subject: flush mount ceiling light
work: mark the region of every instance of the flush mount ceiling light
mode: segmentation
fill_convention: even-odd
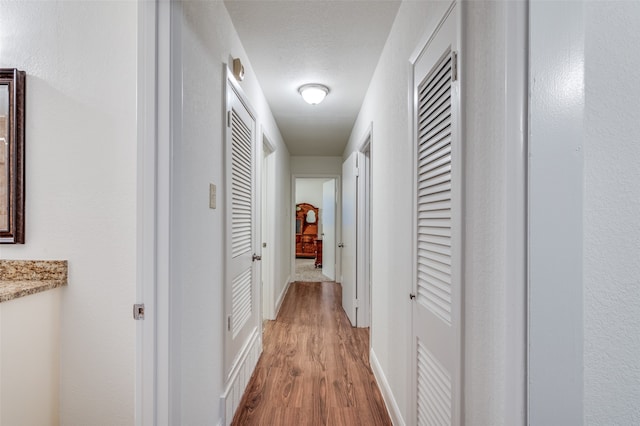
[[[309,104],[314,105],[321,103],[329,92],[329,87],[319,84],[308,84],[301,86],[298,90],[301,95],[305,101]]]

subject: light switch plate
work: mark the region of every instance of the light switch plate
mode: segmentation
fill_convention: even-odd
[[[216,185],[212,183],[210,183],[209,190],[209,205],[210,209],[216,209]]]

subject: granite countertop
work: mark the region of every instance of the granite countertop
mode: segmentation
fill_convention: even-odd
[[[31,260],[0,260],[0,303],[44,291],[67,285],[67,261]]]

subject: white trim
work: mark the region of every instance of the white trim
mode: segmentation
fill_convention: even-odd
[[[552,2],[534,1],[530,3],[529,24],[529,81],[534,82],[529,90],[528,201],[528,289],[529,293],[528,304],[528,423],[534,425],[561,424],[580,424],[584,423],[583,274],[583,210],[584,160],[583,156],[585,92],[584,87],[585,6],[583,2]]]
[[[158,30],[164,46],[160,51],[167,57],[161,57],[158,62],[159,83],[159,93],[165,93],[158,101],[158,125],[163,127],[159,130],[158,175],[158,190],[159,202],[158,213],[160,226],[158,241],[158,291],[157,298],[159,305],[158,314],[162,319],[162,329],[158,328],[159,342],[157,355],[158,363],[158,372],[163,371],[158,384],[158,410],[162,410],[162,415],[167,417],[167,426],[182,423],[182,348],[181,344],[182,322],[182,287],[175,284],[179,281],[174,268],[175,261],[172,249],[174,226],[172,214],[174,201],[172,191],[174,182],[173,171],[174,166],[173,145],[181,145],[182,133],[182,91],[183,87],[182,74],[182,3],[165,0],[160,0],[161,9],[159,14],[163,27]]]
[[[380,364],[372,348],[370,351],[370,365],[385,403],[385,407],[391,418],[393,426],[403,426],[406,424],[402,417],[400,409],[393,395],[393,393]]]
[[[260,243],[267,242],[266,251],[261,246],[262,254],[262,275],[261,296],[262,320],[274,320],[277,312],[275,300],[275,272],[278,267],[276,263],[277,256],[274,250],[276,238],[275,233],[278,211],[276,207],[275,185],[276,179],[276,157],[275,153],[277,148],[261,124],[262,156],[260,160],[262,164],[260,188],[262,196],[261,239]]]
[[[156,258],[155,254],[156,234],[156,164],[155,160],[156,146],[156,53],[157,6],[156,2],[139,2],[138,8],[138,101],[137,122],[138,126],[137,179],[137,276],[136,303],[144,303],[147,310],[147,319],[136,323],[136,381],[135,404],[135,426],[153,426],[155,422],[156,399],[155,390],[156,381],[155,352],[156,339],[155,318],[155,278]]]
[[[172,62],[172,5],[167,1],[138,3],[138,106],[137,223],[137,278],[136,303],[145,303],[145,320],[137,322],[136,353],[136,373],[135,424],[139,426],[170,425],[170,412],[174,408],[170,401],[171,395],[180,394],[176,386],[170,386],[170,288],[171,148],[172,113],[171,98],[172,82],[171,78]]]
[[[426,30],[419,40],[412,54],[410,55],[409,60],[410,64],[412,65],[416,63],[421,55],[425,52],[435,36],[437,35],[440,29],[448,17],[451,13],[458,0],[452,0],[446,12],[444,13],[435,29],[430,28]],[[410,98],[411,105],[413,105],[412,99],[413,97]],[[413,88],[411,91],[411,95],[413,95]],[[411,76],[413,77],[413,72],[411,72]]]
[[[295,220],[296,214],[295,210],[296,204],[296,179],[335,179],[336,185],[336,210],[335,219],[336,223],[335,230],[336,257],[335,274],[335,282],[341,282],[341,261],[341,253],[338,249],[338,238],[341,238],[342,224],[342,213],[341,208],[342,192],[341,175],[335,174],[309,173],[311,174],[301,173],[291,174],[291,208],[292,216],[291,225],[292,237],[290,241],[291,247],[291,269],[293,277],[295,278],[295,237],[296,233],[295,226]]]
[[[371,318],[371,242],[372,238],[371,231],[371,204],[370,200],[371,190],[371,152],[373,133],[373,123],[370,123],[358,145],[358,164],[359,174],[358,178],[357,215],[357,235],[356,266],[357,270],[356,281],[357,295],[360,307],[357,314],[357,327],[370,327],[372,323]]]
[[[287,292],[291,283],[291,281],[290,276],[289,276],[284,287],[282,291],[278,297],[275,303],[274,312],[274,319],[278,317],[277,316],[279,312]]]
[[[262,141],[265,146],[266,144],[267,150],[266,149],[267,156],[275,152],[277,148],[275,144],[271,141],[274,140],[268,135],[263,126],[261,126],[262,128],[261,134],[262,136]]]
[[[229,378],[220,400],[220,410],[222,417],[218,424],[228,425],[230,424],[236,411],[256,366],[262,350],[261,327],[255,327],[232,368]]]
[[[506,349],[505,394],[504,415],[505,423],[515,425],[526,423],[527,376],[526,372],[527,356],[526,342],[527,336],[527,160],[528,84],[528,2],[506,2],[505,25],[505,113],[506,167],[504,180],[506,199],[506,240],[505,263],[507,283],[505,290],[505,335]]]

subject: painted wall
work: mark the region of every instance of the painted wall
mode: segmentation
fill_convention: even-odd
[[[515,201],[508,185],[512,178],[510,145],[515,142],[508,137],[506,77],[510,69],[506,58],[508,31],[507,2],[464,2],[462,6],[462,34],[460,58],[461,89],[464,97],[463,113],[465,165],[465,232],[466,236],[464,258],[465,300],[464,341],[465,418],[476,424],[518,424],[524,417],[524,401],[515,401],[520,396],[514,384],[524,387],[524,377],[508,377],[513,356],[524,354],[524,329],[513,330],[508,311],[510,286],[519,285],[524,293],[524,273],[515,282],[509,275],[510,237],[507,218],[512,204],[522,197],[522,189],[518,189]],[[407,98],[409,87],[409,58],[417,47],[423,45],[440,20],[449,4],[444,2],[403,2],[386,45],[344,154],[345,159],[362,140],[372,122],[372,154],[372,350],[388,383],[392,411],[397,407],[396,424],[409,424],[411,420],[410,391],[411,306],[408,296],[412,287],[412,187],[413,183],[412,144],[408,121],[410,114]]]
[[[323,183],[328,179],[296,179],[296,193],[295,200],[296,204],[301,203],[309,203],[319,208],[322,208]]]
[[[294,219],[291,206],[293,203],[292,196],[290,158],[287,150],[282,142],[275,163],[276,184],[272,190],[274,194],[275,204],[276,208],[273,212],[272,216],[275,222],[275,239],[272,252],[275,254],[274,275],[274,302],[277,306],[277,301],[283,299],[284,292],[293,274],[291,260],[294,255],[295,247],[292,246],[291,241],[294,240],[294,231],[291,224]]]
[[[172,273],[177,331],[172,337],[175,349],[173,369],[178,372],[174,394],[172,423],[187,425],[214,424],[222,417],[218,401],[223,391],[224,378],[223,357],[223,333],[224,231],[223,214],[224,210],[223,147],[225,125],[223,64],[228,63],[231,57],[240,57],[245,67],[245,78],[241,85],[258,117],[258,125],[276,147],[276,187],[280,195],[277,211],[287,211],[291,203],[289,156],[252,69],[222,2],[198,2],[176,4],[177,18],[174,28],[179,69],[175,82],[182,113],[173,148],[173,197]],[[291,236],[290,220],[277,219],[274,252],[288,253]],[[208,186],[210,182],[218,185],[218,208],[213,210],[208,207]],[[276,273],[278,281],[289,276],[288,264],[280,261]]]
[[[584,3],[585,13],[585,83],[584,148],[584,220],[583,261],[584,287],[583,291],[584,311],[584,423],[592,425],[640,423],[640,334],[640,259],[638,255],[640,244],[640,227],[637,222],[640,209],[640,147],[638,143],[640,132],[640,85],[635,77],[640,66],[640,53],[637,48],[640,43],[640,3],[623,1],[611,2],[588,2]]]
[[[2,2],[0,17],[0,67],[18,67],[27,72],[26,130],[26,245],[0,246],[0,257],[7,259],[65,259],[69,261],[69,286],[60,291],[60,355],[59,417],[61,425],[106,424],[130,425],[134,423],[135,351],[135,325],[130,314],[136,292],[136,140],[137,4],[133,2]]]
[[[409,59],[423,34],[434,29],[448,5],[444,2],[423,2],[405,1],[401,5],[343,155],[344,160],[363,139],[373,122],[373,133],[371,145],[372,173],[371,215],[372,225],[372,321],[371,330],[372,348],[385,376],[401,418],[394,418],[396,425],[409,420],[409,389],[410,371],[409,356],[411,324],[410,320],[411,304],[408,296],[411,291],[412,279],[412,209],[412,148],[409,130],[409,114],[407,98],[409,83],[408,79]]]
[[[324,175],[328,174],[341,175],[342,171],[342,163],[343,161],[341,157],[324,157],[302,156],[293,156],[291,159],[291,173],[295,175],[300,174],[311,174],[309,175],[317,174]]]

